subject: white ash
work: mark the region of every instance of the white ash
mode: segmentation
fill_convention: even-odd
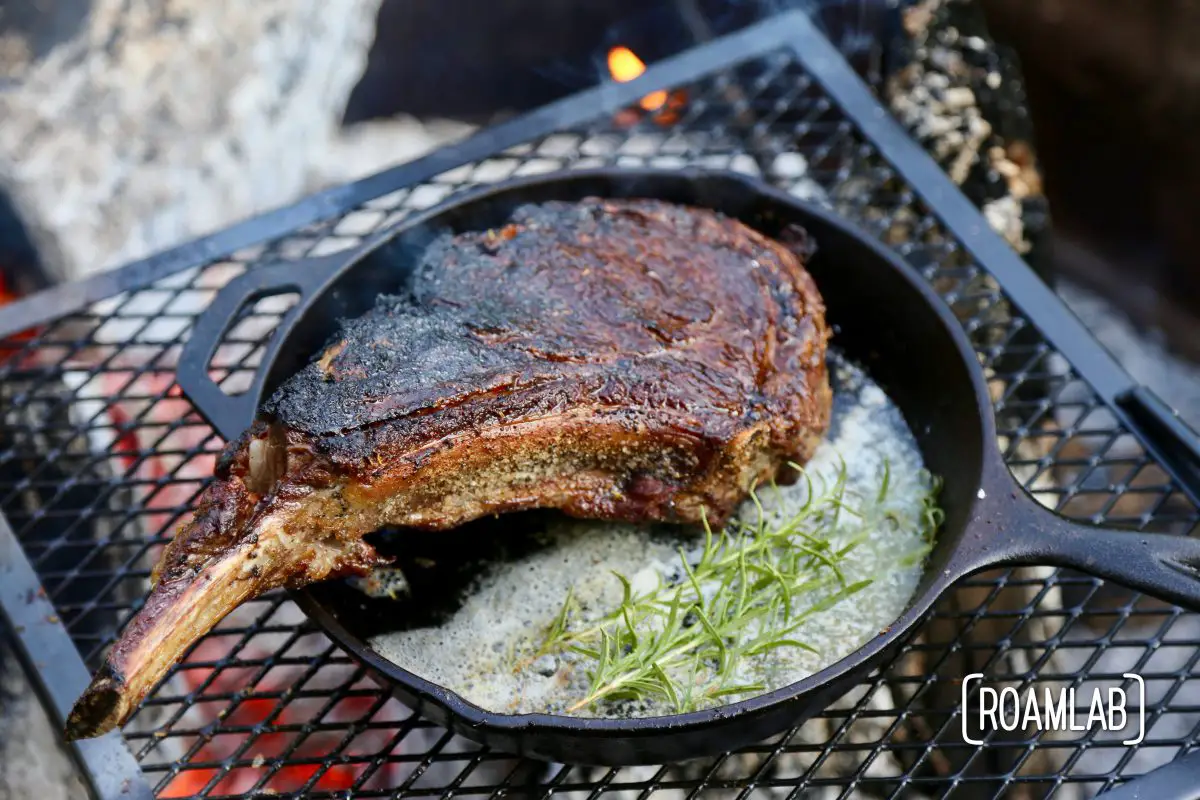
[[[807,160],[802,154],[795,152],[782,152],[774,157],[767,170],[769,176],[775,183],[788,190],[790,194],[801,199],[829,206],[829,199],[823,187],[809,176],[809,166]]]
[[[916,59],[889,79],[887,92],[890,108],[902,124],[927,148],[956,184],[962,185],[981,161],[1004,178],[1009,194],[984,206],[983,211],[990,225],[1021,254],[1031,250],[1024,228],[1021,200],[1041,194],[1041,180],[1029,144],[1018,140],[987,146],[1001,141],[982,111],[972,85],[977,80],[994,90],[1001,86],[1004,78],[997,72],[980,73],[966,62],[956,46],[978,51],[987,48],[987,42],[979,36],[961,37],[954,27],[937,28],[936,21],[950,0],[925,0],[903,10],[904,28],[912,39]]]
[[[717,170],[728,170],[756,177],[760,176],[761,172],[755,159],[743,150],[743,146],[733,139],[700,132],[666,132],[649,131],[635,133],[620,141],[601,136],[593,137],[580,146],[581,155],[597,157],[622,167],[676,169],[693,166]],[[580,159],[574,166],[591,166],[593,162]]]
[[[64,800],[87,796],[69,754],[60,746],[55,728],[36,698],[14,653],[5,646],[0,646],[0,800],[15,800],[35,797],[39,800]]]
[[[961,110],[976,106],[976,99],[973,91],[968,87],[954,87],[945,89],[942,96],[942,102],[947,109],[956,110]]]
[[[371,643],[385,657],[489,710],[513,713],[560,712],[587,696],[586,669],[574,669],[574,653],[538,660],[531,659],[570,589],[586,617],[598,618],[620,605],[623,591],[612,570],[629,576],[635,593],[655,587],[660,578],[678,568],[677,542],[647,526],[561,519],[547,529],[552,545],[522,559],[489,568],[450,618],[437,626],[382,634]],[[886,461],[890,475],[887,508],[906,521],[894,529],[877,528],[841,564],[848,583],[874,577],[874,583],[840,604],[814,616],[791,635],[815,647],[820,655],[793,648],[780,648],[769,655],[745,660],[746,679],[765,681],[771,689],[790,684],[851,653],[895,621],[907,604],[922,572],[920,563],[902,564],[896,553],[916,551],[923,543],[919,520],[928,487],[920,452],[898,409],[860,369],[840,364],[834,367],[835,411],[830,436],[806,467],[815,484],[832,483],[844,464],[847,495],[876,498]],[[804,502],[808,484],[803,480],[792,486],[759,493],[767,515],[780,521],[792,517]],[[589,713],[607,716],[651,716],[672,713],[667,705],[647,702],[638,705],[601,703]],[[757,509],[748,502],[738,513],[757,520]],[[835,547],[846,532],[841,525],[830,537]]]
[[[1008,195],[984,204],[982,208],[982,212],[990,227],[1002,236],[1016,251],[1021,253],[1028,252],[1030,245],[1025,237],[1023,215],[1020,202],[1012,196]]]

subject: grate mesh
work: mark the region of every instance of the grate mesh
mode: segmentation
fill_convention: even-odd
[[[259,792],[311,797],[473,796],[690,797],[702,792],[722,797],[1078,797],[1165,762],[1190,745],[1200,721],[1196,684],[1198,618],[1090,578],[1047,568],[990,572],[959,587],[882,669],[811,722],[770,742],[713,759],[671,766],[602,769],[527,762],[476,747],[414,716],[374,684],[278,593],[250,603],[221,624],[151,696],[125,731],[128,742],[161,797],[224,797]],[[0,345],[0,505],[83,658],[92,669],[142,598],[159,545],[191,507],[222,444],[174,384],[174,363],[197,314],[230,278],[249,268],[354,247],[363,237],[473,186],[535,172],[603,165],[710,166],[759,175],[799,196],[835,208],[894,247],[922,270],[963,321],[989,377],[1007,459],[1017,477],[1041,502],[1074,517],[1186,533],[1200,521],[1197,511],[1070,365],[1013,308],[987,271],[976,263],[787,51],[779,51],[674,88],[666,110],[649,114],[634,107],[550,134],[371,200],[342,216],[105,300]],[[991,737],[984,748],[962,743],[957,709],[960,677],[975,670],[1019,684],[1088,686],[1134,669],[1147,678],[1147,736],[1140,748],[1122,748],[1119,734],[1014,732]],[[245,311],[217,354],[227,390],[243,387],[289,297],[272,297]]]

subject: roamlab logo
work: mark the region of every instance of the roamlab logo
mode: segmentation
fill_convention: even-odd
[[[1025,730],[1075,732],[1096,731],[1124,731],[1132,724],[1133,736],[1122,741],[1123,745],[1137,745],[1143,740],[1145,725],[1145,682],[1139,674],[1126,673],[1121,676],[1131,683],[1129,692],[1125,686],[1094,687],[1089,691],[1073,688],[1048,688],[1026,687],[1023,691],[1009,685],[999,689],[984,684],[983,673],[971,673],[963,680],[961,689],[962,733],[964,741],[973,745],[982,745],[984,740],[971,738],[970,727],[974,722],[977,730],[985,732]]]

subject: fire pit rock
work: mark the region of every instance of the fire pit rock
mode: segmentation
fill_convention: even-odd
[[[295,198],[308,186],[305,165],[335,137],[347,96],[363,72],[379,0],[259,0],[249,4],[234,0],[57,0],[36,6],[0,1],[0,189],[12,198],[30,229],[55,241],[45,249],[65,262],[54,266],[69,276],[96,271],[153,252]]]

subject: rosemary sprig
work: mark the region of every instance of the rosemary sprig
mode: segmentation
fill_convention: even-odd
[[[717,533],[704,521],[704,544],[691,556],[681,548],[678,574],[660,578],[655,588],[637,595],[629,578],[614,572],[623,592],[620,606],[588,624],[580,620],[573,593],[569,592],[532,660],[549,653],[571,652],[590,672],[588,695],[568,709],[570,713],[603,701],[662,699],[680,713],[706,706],[724,697],[763,691],[762,682],[745,677],[756,670],[744,668],[745,661],[785,647],[816,651],[793,635],[810,617],[830,609],[870,585],[871,578],[848,583],[842,565],[847,557],[878,525],[904,523],[888,497],[894,481],[885,462],[877,495],[864,499],[847,490],[847,469],[843,462],[832,483],[816,487],[810,474],[800,470],[807,489],[802,507],[789,520],[771,517],[755,491],[751,495],[757,519],[736,521]],[[919,524],[925,546],[898,556],[897,563],[913,563],[926,555],[942,515],[935,502],[936,482],[927,476],[921,484],[932,488],[922,502]]]

